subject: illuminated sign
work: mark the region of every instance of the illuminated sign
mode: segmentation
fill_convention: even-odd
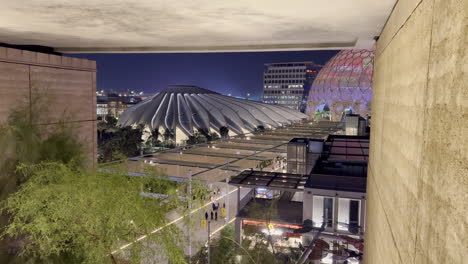
[[[292,229],[298,229],[302,228],[301,226],[297,225],[286,224],[276,223],[268,223],[263,221],[247,220],[243,220],[243,224],[255,225],[264,226],[269,226],[267,227],[271,229],[274,227],[280,227]]]

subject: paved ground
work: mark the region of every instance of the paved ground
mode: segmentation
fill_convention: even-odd
[[[168,215],[168,219],[169,221],[167,225],[177,225],[181,230],[185,230],[187,245],[185,248],[185,254],[188,255],[190,251],[192,256],[196,254],[208,240],[208,232],[207,228],[201,228],[201,222],[205,217],[205,211],[210,215],[212,208],[212,204],[215,203],[220,205],[220,209],[218,209],[218,220],[210,220],[211,237],[214,238],[218,235],[220,230],[229,223],[234,221],[237,211],[237,203],[238,191],[237,187],[229,186],[228,190],[226,183],[213,183],[211,187],[214,191],[220,189],[220,193],[213,196],[211,201],[207,201],[204,205],[193,209],[191,212],[192,227],[190,231],[192,244],[191,250],[189,248],[189,235],[188,229],[184,222],[183,218],[180,214],[174,213]],[[221,216],[221,208],[225,203],[229,218],[223,219]],[[168,263],[164,256],[155,256],[150,262],[155,260],[154,258],[158,259],[158,263]],[[241,199],[251,190],[247,188],[240,188],[241,195]],[[137,243],[144,242],[145,236],[139,238]],[[133,243],[130,243],[122,247],[125,249]],[[153,231],[154,233],[159,232],[160,228]]]
[[[218,210],[218,220],[210,220],[210,213],[212,210],[212,203],[207,203],[204,207],[197,208],[195,212],[193,210],[192,219],[194,225],[191,231],[192,245],[192,256],[196,254],[207,241],[208,237],[208,232],[207,228],[201,228],[201,221],[205,219],[205,212],[207,212],[209,216],[211,236],[215,237],[226,224],[233,221],[237,213],[237,188],[231,186],[231,187],[227,196],[225,184],[223,184],[222,193],[217,197],[213,199],[213,203],[219,203],[220,207]],[[229,218],[230,219],[221,217],[221,208],[225,203]],[[241,199],[251,190],[243,187],[241,190]],[[179,221],[177,224],[180,228],[185,229],[183,225],[183,221]],[[185,253],[189,255],[189,248],[188,245],[185,249]],[[186,232],[186,233],[188,242],[188,232]]]

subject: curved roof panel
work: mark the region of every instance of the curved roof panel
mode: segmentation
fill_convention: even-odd
[[[164,129],[174,133],[177,127],[187,136],[193,136],[196,129],[209,133],[211,129],[215,131],[220,132],[221,127],[226,127],[231,131],[237,134],[241,134],[247,131],[255,131],[259,126],[270,127],[276,127],[305,119],[307,115],[276,105],[270,105],[259,102],[239,99],[219,94],[209,90],[194,86],[169,86],[164,90],[128,109],[121,116],[117,124],[123,126],[141,124],[146,125],[154,129]]]

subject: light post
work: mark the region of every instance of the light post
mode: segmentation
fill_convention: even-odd
[[[226,172],[228,174],[226,178],[226,218],[227,220],[225,221],[229,221],[229,207],[230,209],[229,200],[229,173],[227,169]],[[227,159],[227,168],[229,168],[229,159]]]
[[[207,248],[207,263],[210,264],[211,260],[210,253],[210,235],[211,237],[210,230],[210,225],[211,221],[208,221],[207,224],[207,228],[208,232],[207,237],[208,235]]]
[[[188,193],[189,193],[188,197],[189,213],[188,229],[189,245],[189,250],[188,248],[189,254],[189,264],[191,263],[192,248],[191,247],[192,242],[191,239],[191,219],[192,201],[192,173],[190,168],[188,172],[189,188]]]

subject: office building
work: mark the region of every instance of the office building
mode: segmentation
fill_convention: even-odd
[[[291,62],[287,63],[277,63],[265,64],[263,87],[263,103],[282,105],[291,109],[303,112],[305,111],[305,102],[309,92],[310,87],[321,68],[321,66],[311,62]]]

